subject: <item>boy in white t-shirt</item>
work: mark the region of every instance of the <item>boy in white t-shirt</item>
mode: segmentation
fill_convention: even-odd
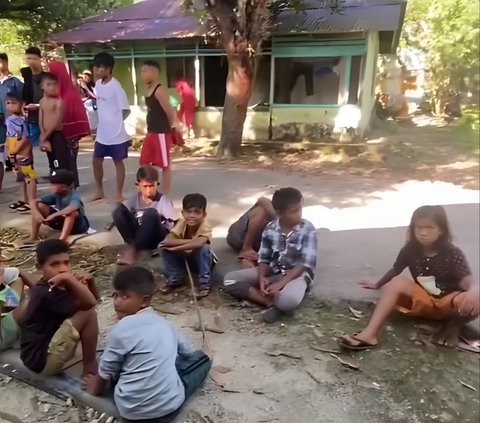
[[[111,76],[114,64],[114,57],[105,52],[96,55],[93,61],[93,68],[97,81],[95,86],[97,106],[98,123],[93,161],[93,167],[96,186],[96,192],[91,201],[99,200],[105,197],[103,186],[103,162],[105,157],[112,157],[115,166],[117,187],[114,202],[123,201],[123,189],[125,177],[125,167],[123,162],[128,156],[128,149],[130,138],[125,129],[124,121],[130,113],[129,103],[126,94],[118,80]]]

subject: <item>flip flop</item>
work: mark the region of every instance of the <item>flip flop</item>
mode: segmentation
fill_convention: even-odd
[[[27,204],[25,204],[18,206],[16,209],[16,211],[21,213],[26,212],[30,212],[31,209],[30,208]]]
[[[13,210],[15,210],[22,206],[26,205],[26,203],[22,201],[20,201],[20,200],[16,202],[9,205],[9,208]]]
[[[204,287],[200,287],[199,291],[196,294],[197,299],[199,299],[206,298],[211,292],[212,288],[210,286],[206,286]]]
[[[354,334],[353,336],[351,335],[344,335],[338,339],[340,346],[343,348],[354,351],[359,351],[372,349],[378,347],[378,344],[371,344],[364,341],[362,341],[354,337],[358,334]],[[358,342],[358,344],[353,344],[349,338],[347,338],[347,336],[354,340]]]
[[[471,339],[467,339],[463,337],[459,337],[459,339],[456,345],[456,348],[460,350],[465,351],[471,352],[479,354],[480,352],[480,341]]]

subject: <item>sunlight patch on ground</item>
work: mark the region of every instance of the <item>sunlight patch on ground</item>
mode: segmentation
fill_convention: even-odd
[[[478,167],[478,162],[471,160],[468,161],[459,161],[452,163],[444,165],[438,165],[437,164],[436,169],[450,169],[461,170],[468,169],[476,167]]]

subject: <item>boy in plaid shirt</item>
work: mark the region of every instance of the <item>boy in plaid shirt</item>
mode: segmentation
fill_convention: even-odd
[[[279,217],[267,225],[263,231],[261,245],[258,255],[258,267],[245,269],[231,272],[225,276],[224,285],[227,291],[236,298],[249,300],[268,308],[262,315],[263,319],[266,323],[274,323],[284,312],[293,310],[299,306],[307,290],[313,281],[317,258],[317,237],[315,228],[312,223],[302,218],[303,196],[296,188],[284,188],[276,191],[272,199],[272,204]]]

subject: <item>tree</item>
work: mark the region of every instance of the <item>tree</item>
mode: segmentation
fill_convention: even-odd
[[[467,0],[409,0],[402,38],[401,42],[403,46],[416,48],[424,52],[426,60],[426,90],[435,102],[450,91],[470,92],[478,97],[480,80],[479,69],[479,61],[480,53],[479,49],[480,21],[478,10],[478,2]]]
[[[305,0],[184,0],[184,8],[198,17],[208,27],[208,36],[217,42],[225,51],[228,63],[228,74],[226,84],[226,93],[223,111],[221,137],[218,152],[218,156],[237,156],[240,151],[243,129],[250,97],[254,88],[259,56],[262,50],[262,43],[270,37],[272,28],[279,13],[288,10],[300,11],[307,8]],[[328,7],[333,12],[341,11],[343,0],[318,0],[318,7]]]
[[[72,0],[0,0],[0,20],[8,20],[24,26],[21,33],[25,41],[34,42],[42,41],[49,33],[55,32],[73,26],[79,22],[84,18],[119,6],[133,3],[133,0],[84,0],[80,1]]]

